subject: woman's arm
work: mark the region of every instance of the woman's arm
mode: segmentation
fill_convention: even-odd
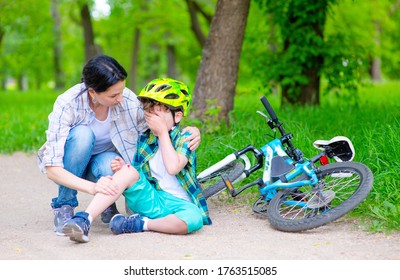
[[[117,192],[117,187],[113,183],[111,177],[107,176],[108,179],[104,179],[100,182],[95,183],[78,177],[68,171],[60,166],[47,166],[46,169],[47,177],[56,183],[78,191],[84,192],[93,195],[97,193],[101,193],[107,195],[115,195]]]

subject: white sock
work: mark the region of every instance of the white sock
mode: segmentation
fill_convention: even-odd
[[[93,220],[93,218],[89,213],[88,218],[88,219],[90,223],[91,224]]]
[[[144,231],[148,231],[148,222],[150,219],[146,217],[144,217],[142,218],[144,222],[143,229]]]

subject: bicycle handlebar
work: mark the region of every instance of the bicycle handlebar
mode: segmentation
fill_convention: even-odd
[[[275,112],[269,102],[264,95],[262,98],[261,96],[261,101],[266,109],[272,120],[273,121],[276,123],[278,122],[278,118]]]
[[[287,144],[289,149],[288,154],[296,161],[300,161],[303,157],[303,153],[298,149],[294,147],[291,141],[292,135],[291,133],[287,133],[284,129],[281,122],[279,122],[278,118],[275,112],[269,102],[265,96],[262,96],[261,99],[262,104],[263,104],[271,118],[268,122],[271,128],[277,127],[280,132],[282,136],[280,139],[283,144]]]

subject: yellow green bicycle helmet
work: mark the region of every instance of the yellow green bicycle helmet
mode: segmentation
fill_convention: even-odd
[[[163,104],[170,108],[172,110],[176,110],[178,109],[182,111],[184,116],[188,115],[190,106],[192,101],[192,97],[186,84],[176,80],[169,78],[157,78],[148,83],[141,91],[138,96],[139,99],[145,98],[154,100]]]

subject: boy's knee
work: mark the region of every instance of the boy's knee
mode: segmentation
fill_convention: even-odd
[[[129,177],[131,181],[136,182],[140,179],[140,176],[138,171],[132,166],[128,164],[129,165],[124,165],[120,170],[124,175]]]

